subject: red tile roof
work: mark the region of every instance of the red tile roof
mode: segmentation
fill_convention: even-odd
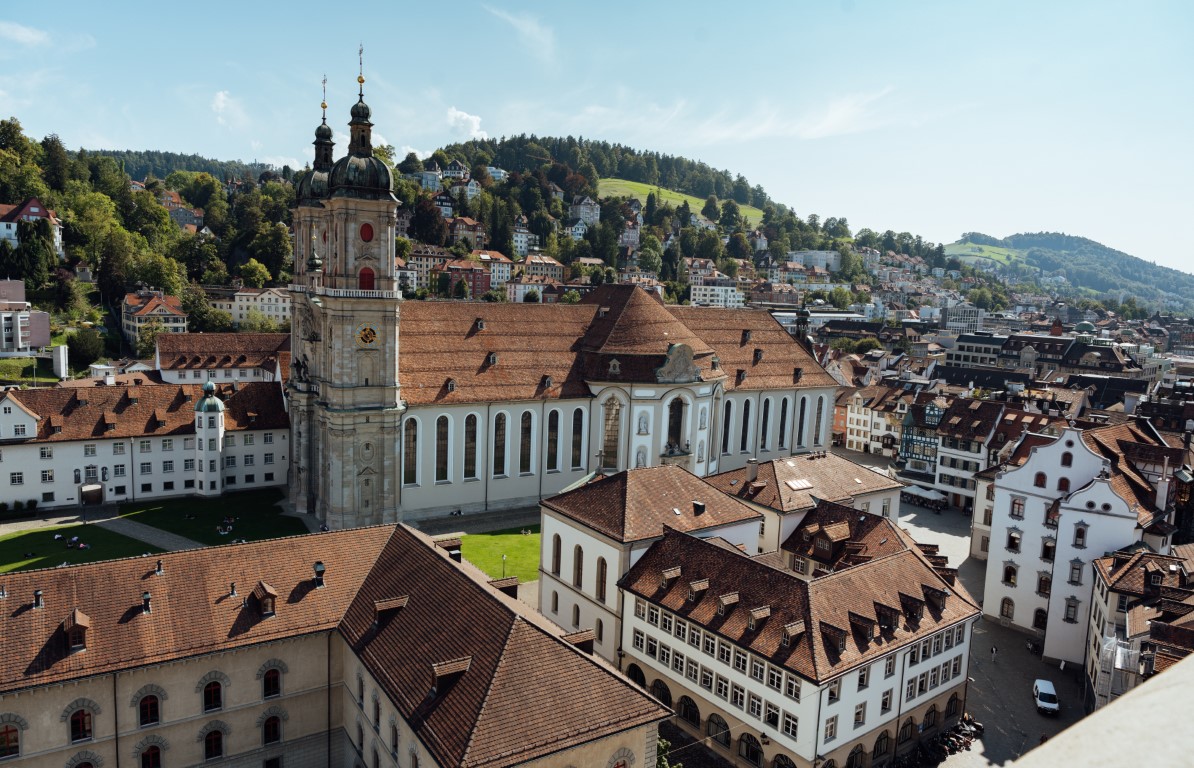
[[[732,496],[786,513],[814,508],[817,499],[839,502],[848,500],[860,495],[901,488],[904,484],[832,453],[822,455],[808,454],[779,459],[759,464],[757,479],[753,483],[747,481],[749,468],[736,469],[708,477],[709,484]]]
[[[156,342],[157,356],[161,370],[174,370],[220,368],[247,368],[270,367],[286,353],[287,357],[291,347],[290,333],[172,333],[158,335]]]
[[[131,314],[135,316],[144,316],[156,313],[161,314],[157,311],[162,308],[168,314],[180,316],[187,315],[182,309],[181,301],[178,297],[167,295],[140,296],[135,293],[127,293],[123,302],[125,314]]]
[[[665,526],[682,531],[695,531],[761,518],[761,513],[719,491],[704,480],[679,467],[665,465],[656,467],[627,470],[608,477],[598,478],[589,484],[541,501],[542,505],[620,542],[632,542],[661,536]],[[704,511],[698,515],[694,510],[694,502],[704,502]]]

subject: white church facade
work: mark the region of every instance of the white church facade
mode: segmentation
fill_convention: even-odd
[[[671,463],[700,476],[744,466],[748,459],[766,460],[828,447],[836,385],[804,347],[765,312],[669,306],[634,286],[604,286],[577,305],[506,304],[402,301],[393,255],[397,209],[390,169],[372,156],[370,111],[362,96],[352,109],[350,154],[332,162],[332,133],[325,120],[316,131],[316,162],[298,185],[289,396],[292,431],[291,498],[297,510],[315,515],[334,528],[533,505],[594,473]]]

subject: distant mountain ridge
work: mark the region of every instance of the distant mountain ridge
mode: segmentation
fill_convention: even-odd
[[[1033,273],[1038,277],[1064,276],[1074,288],[1087,292],[1112,295],[1118,298],[1120,294],[1132,295],[1145,302],[1194,309],[1194,275],[1147,261],[1086,238],[1054,232],[1020,233],[1001,238],[971,231],[947,248],[947,254],[967,260],[988,260],[1000,263],[1005,270],[1028,277]]]

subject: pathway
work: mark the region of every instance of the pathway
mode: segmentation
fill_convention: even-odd
[[[131,520],[127,518],[112,517],[107,519],[96,521],[99,526],[116,533],[142,541],[163,550],[172,551],[201,548],[205,545],[185,537],[151,526]]]

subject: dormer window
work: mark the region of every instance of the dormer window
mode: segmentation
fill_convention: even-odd
[[[276,601],[278,594],[276,590],[270,585],[263,581],[259,581],[254,593],[258,600],[262,616],[271,616],[275,614]]]
[[[752,338],[752,331],[749,329],[744,329],[742,332],[742,344],[746,344],[750,342]]]
[[[80,610],[75,608],[64,623],[69,652],[73,653],[86,649],[86,634],[91,622],[89,617]]]
[[[715,355],[711,357],[711,368],[715,371],[720,370],[720,360],[719,356]]]
[[[454,378],[449,378],[446,382],[446,391],[450,393],[456,391],[456,382]]]
[[[737,384],[741,385],[746,379],[747,374],[746,370],[742,369],[738,369],[736,373],[736,377],[735,379]]]
[[[483,318],[478,317],[475,320],[474,326],[477,331],[481,331],[485,330],[485,322]]]
[[[490,352],[487,357],[487,365],[492,366],[496,366],[498,359],[497,352]]]
[[[545,389],[551,389],[554,385],[553,378],[549,375],[545,375],[542,379],[542,387]]]
[[[763,361],[764,355],[764,350],[760,348],[755,348],[753,355],[753,362],[756,366]]]

